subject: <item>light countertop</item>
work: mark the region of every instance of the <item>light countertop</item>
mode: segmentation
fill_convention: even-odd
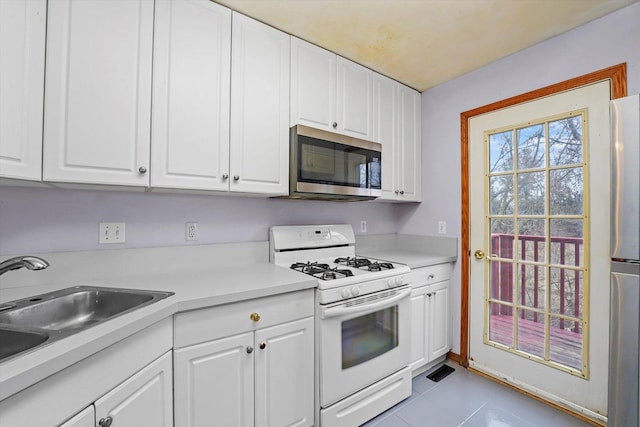
[[[0,302],[20,299],[73,286],[83,285],[174,292],[172,296],[115,318],[66,338],[0,363],[0,401],[5,398],[165,318],[180,312],[313,288],[317,285],[317,280],[301,273],[265,262],[232,267],[201,267],[158,273],[139,273],[101,279],[75,280],[41,286],[28,286],[3,289],[0,298]]]
[[[358,252],[358,255],[371,258],[408,265],[412,269],[456,261],[457,256],[453,255],[432,254],[423,252],[399,249],[384,249],[380,250],[371,250],[363,252]]]

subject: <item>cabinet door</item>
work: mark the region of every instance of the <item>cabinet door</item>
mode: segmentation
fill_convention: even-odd
[[[45,40],[46,0],[27,0],[23,1],[0,1],[0,95],[0,161],[0,177],[5,177],[40,181],[41,177],[42,141],[42,130]]]
[[[253,374],[253,333],[247,333],[175,350],[174,372],[175,380],[175,417],[176,427],[211,426],[214,419],[215,425],[224,426],[251,427],[254,421],[253,400],[254,381]]]
[[[290,36],[273,28],[245,16],[233,12],[232,52],[231,111],[230,178],[230,190],[235,192],[277,194],[284,194],[288,193],[289,159],[289,128],[288,124],[289,98]]]
[[[255,368],[256,427],[301,426],[310,426],[314,424],[314,321],[312,317],[256,331],[255,336],[256,347]]]
[[[420,94],[410,88],[400,85],[399,88],[399,134],[400,154],[397,165],[399,177],[399,185],[400,195],[399,200],[408,201],[421,201],[421,132],[420,125],[421,121],[420,117],[421,105]]]
[[[360,65],[341,57],[337,57],[337,127],[338,132],[350,136],[369,140],[373,140],[373,85],[372,81],[373,75],[372,71]]]
[[[95,427],[97,424],[95,418],[95,410],[93,405],[91,405],[58,427]]]
[[[429,362],[447,353],[451,349],[450,340],[450,321],[449,298],[449,280],[429,286],[429,291],[430,295],[427,302],[429,335],[428,333],[428,347],[427,356]]]
[[[46,53],[45,101],[43,179],[49,181],[93,183],[144,186],[148,185],[150,130],[152,41],[153,35],[153,0],[60,0],[49,2]]]
[[[382,144],[382,195],[380,199],[389,200],[396,200],[398,196],[399,192],[397,177],[398,172],[396,164],[398,155],[398,90],[399,84],[393,80],[378,74],[374,74],[373,82],[374,88],[374,117],[373,122],[374,128],[373,137],[374,141]]]
[[[156,187],[228,191],[229,153],[230,58],[231,52],[231,10],[207,0],[167,0],[156,2],[154,37],[153,105],[151,159],[151,186]]]
[[[149,365],[119,386],[95,402],[96,423],[109,417],[113,420],[113,426],[122,427],[173,427],[172,370],[172,355],[170,351]]]
[[[300,124],[331,131],[335,130],[333,124],[336,120],[336,54],[291,36],[291,97],[290,126]]]
[[[411,301],[411,352],[410,367],[414,369],[423,365],[426,363],[426,345],[428,321],[426,317],[426,287],[412,290]]]

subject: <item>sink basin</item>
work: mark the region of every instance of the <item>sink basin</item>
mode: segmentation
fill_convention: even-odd
[[[45,333],[31,332],[4,328],[0,328],[0,360],[7,358],[40,345],[44,343],[50,337]]]
[[[163,292],[99,287],[77,286],[0,305],[0,361],[27,350],[58,340],[129,312],[156,302],[174,294],[169,292]]]

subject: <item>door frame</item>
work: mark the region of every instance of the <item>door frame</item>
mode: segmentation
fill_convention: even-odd
[[[508,107],[527,102],[598,82],[609,80],[611,88],[611,100],[627,96],[626,62],[617,65],[551,85],[460,113],[461,145],[461,254],[461,312],[460,353],[456,361],[465,367],[469,367],[469,297],[470,275],[470,256],[471,258],[469,227],[469,122],[472,117]]]

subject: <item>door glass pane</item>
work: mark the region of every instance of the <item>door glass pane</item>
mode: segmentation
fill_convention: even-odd
[[[551,316],[550,321],[550,360],[580,370],[583,368],[582,363],[583,343],[582,324],[578,322]]]
[[[550,268],[550,296],[551,312],[574,317],[578,319],[583,319],[583,293],[584,285],[583,270],[578,270],[555,268]]]
[[[513,259],[514,243],[513,220],[507,219],[497,219],[491,221],[492,226],[496,231],[493,232],[491,236],[491,256],[495,258],[496,257],[508,259]]]
[[[540,168],[545,166],[545,148],[544,125],[542,124],[535,125],[519,129],[517,129],[518,157],[518,170],[530,169],[535,168]]]
[[[341,322],[342,324],[342,369],[346,369],[357,365],[367,361],[385,353],[392,349],[398,345],[398,305],[378,311]]]
[[[513,268],[514,264],[510,262],[495,261],[491,261],[490,266],[490,299],[508,302],[513,302]]]
[[[576,266],[583,266],[584,259],[583,230],[583,220],[577,219],[553,219],[550,221],[551,233],[551,243],[550,260],[551,264],[569,265]]]
[[[489,160],[490,164],[489,169],[492,172],[510,171],[513,170],[513,131],[507,131],[501,133],[489,135]]]
[[[499,344],[504,349],[584,377],[588,376],[588,370],[582,364],[584,353],[582,342],[583,329],[588,327],[584,298],[588,284],[584,245],[584,231],[588,226],[584,184],[588,171],[584,158],[583,124],[586,112],[581,112],[570,117],[553,118],[526,125],[502,129],[488,137],[487,192],[488,198],[487,213],[490,229],[486,238],[490,259],[487,281],[487,326],[490,330],[484,334],[488,344]]]
[[[546,281],[545,273],[546,269],[541,266],[523,264],[519,266],[518,289],[518,296],[520,304],[529,307],[540,309],[545,309],[545,303]]]
[[[549,158],[550,166],[566,165],[573,164],[579,164],[583,162],[582,127],[582,116],[578,115],[572,117],[549,122],[549,139],[550,143],[549,152]]]
[[[545,353],[545,316],[530,310],[518,309],[518,342],[517,349],[522,351],[539,357],[544,359]]]
[[[545,209],[546,189],[545,182],[545,172],[534,172],[530,173],[522,173],[518,174],[518,214],[523,215],[545,215]]]
[[[513,179],[513,175],[498,175],[490,178],[490,211],[492,215],[513,215],[514,211]]]
[[[528,261],[543,262],[545,261],[546,240],[545,232],[545,228],[546,221],[543,219],[527,219],[518,221],[518,232],[519,236],[518,241],[518,255],[519,259]]]
[[[550,198],[550,214],[555,215],[582,215],[584,202],[583,197],[584,190],[583,185],[582,167],[576,168],[568,168],[555,170],[551,170],[549,176]]]
[[[489,340],[509,347],[513,347],[513,338],[514,336],[512,307],[506,305],[494,303],[489,303],[490,320],[489,329]]]

